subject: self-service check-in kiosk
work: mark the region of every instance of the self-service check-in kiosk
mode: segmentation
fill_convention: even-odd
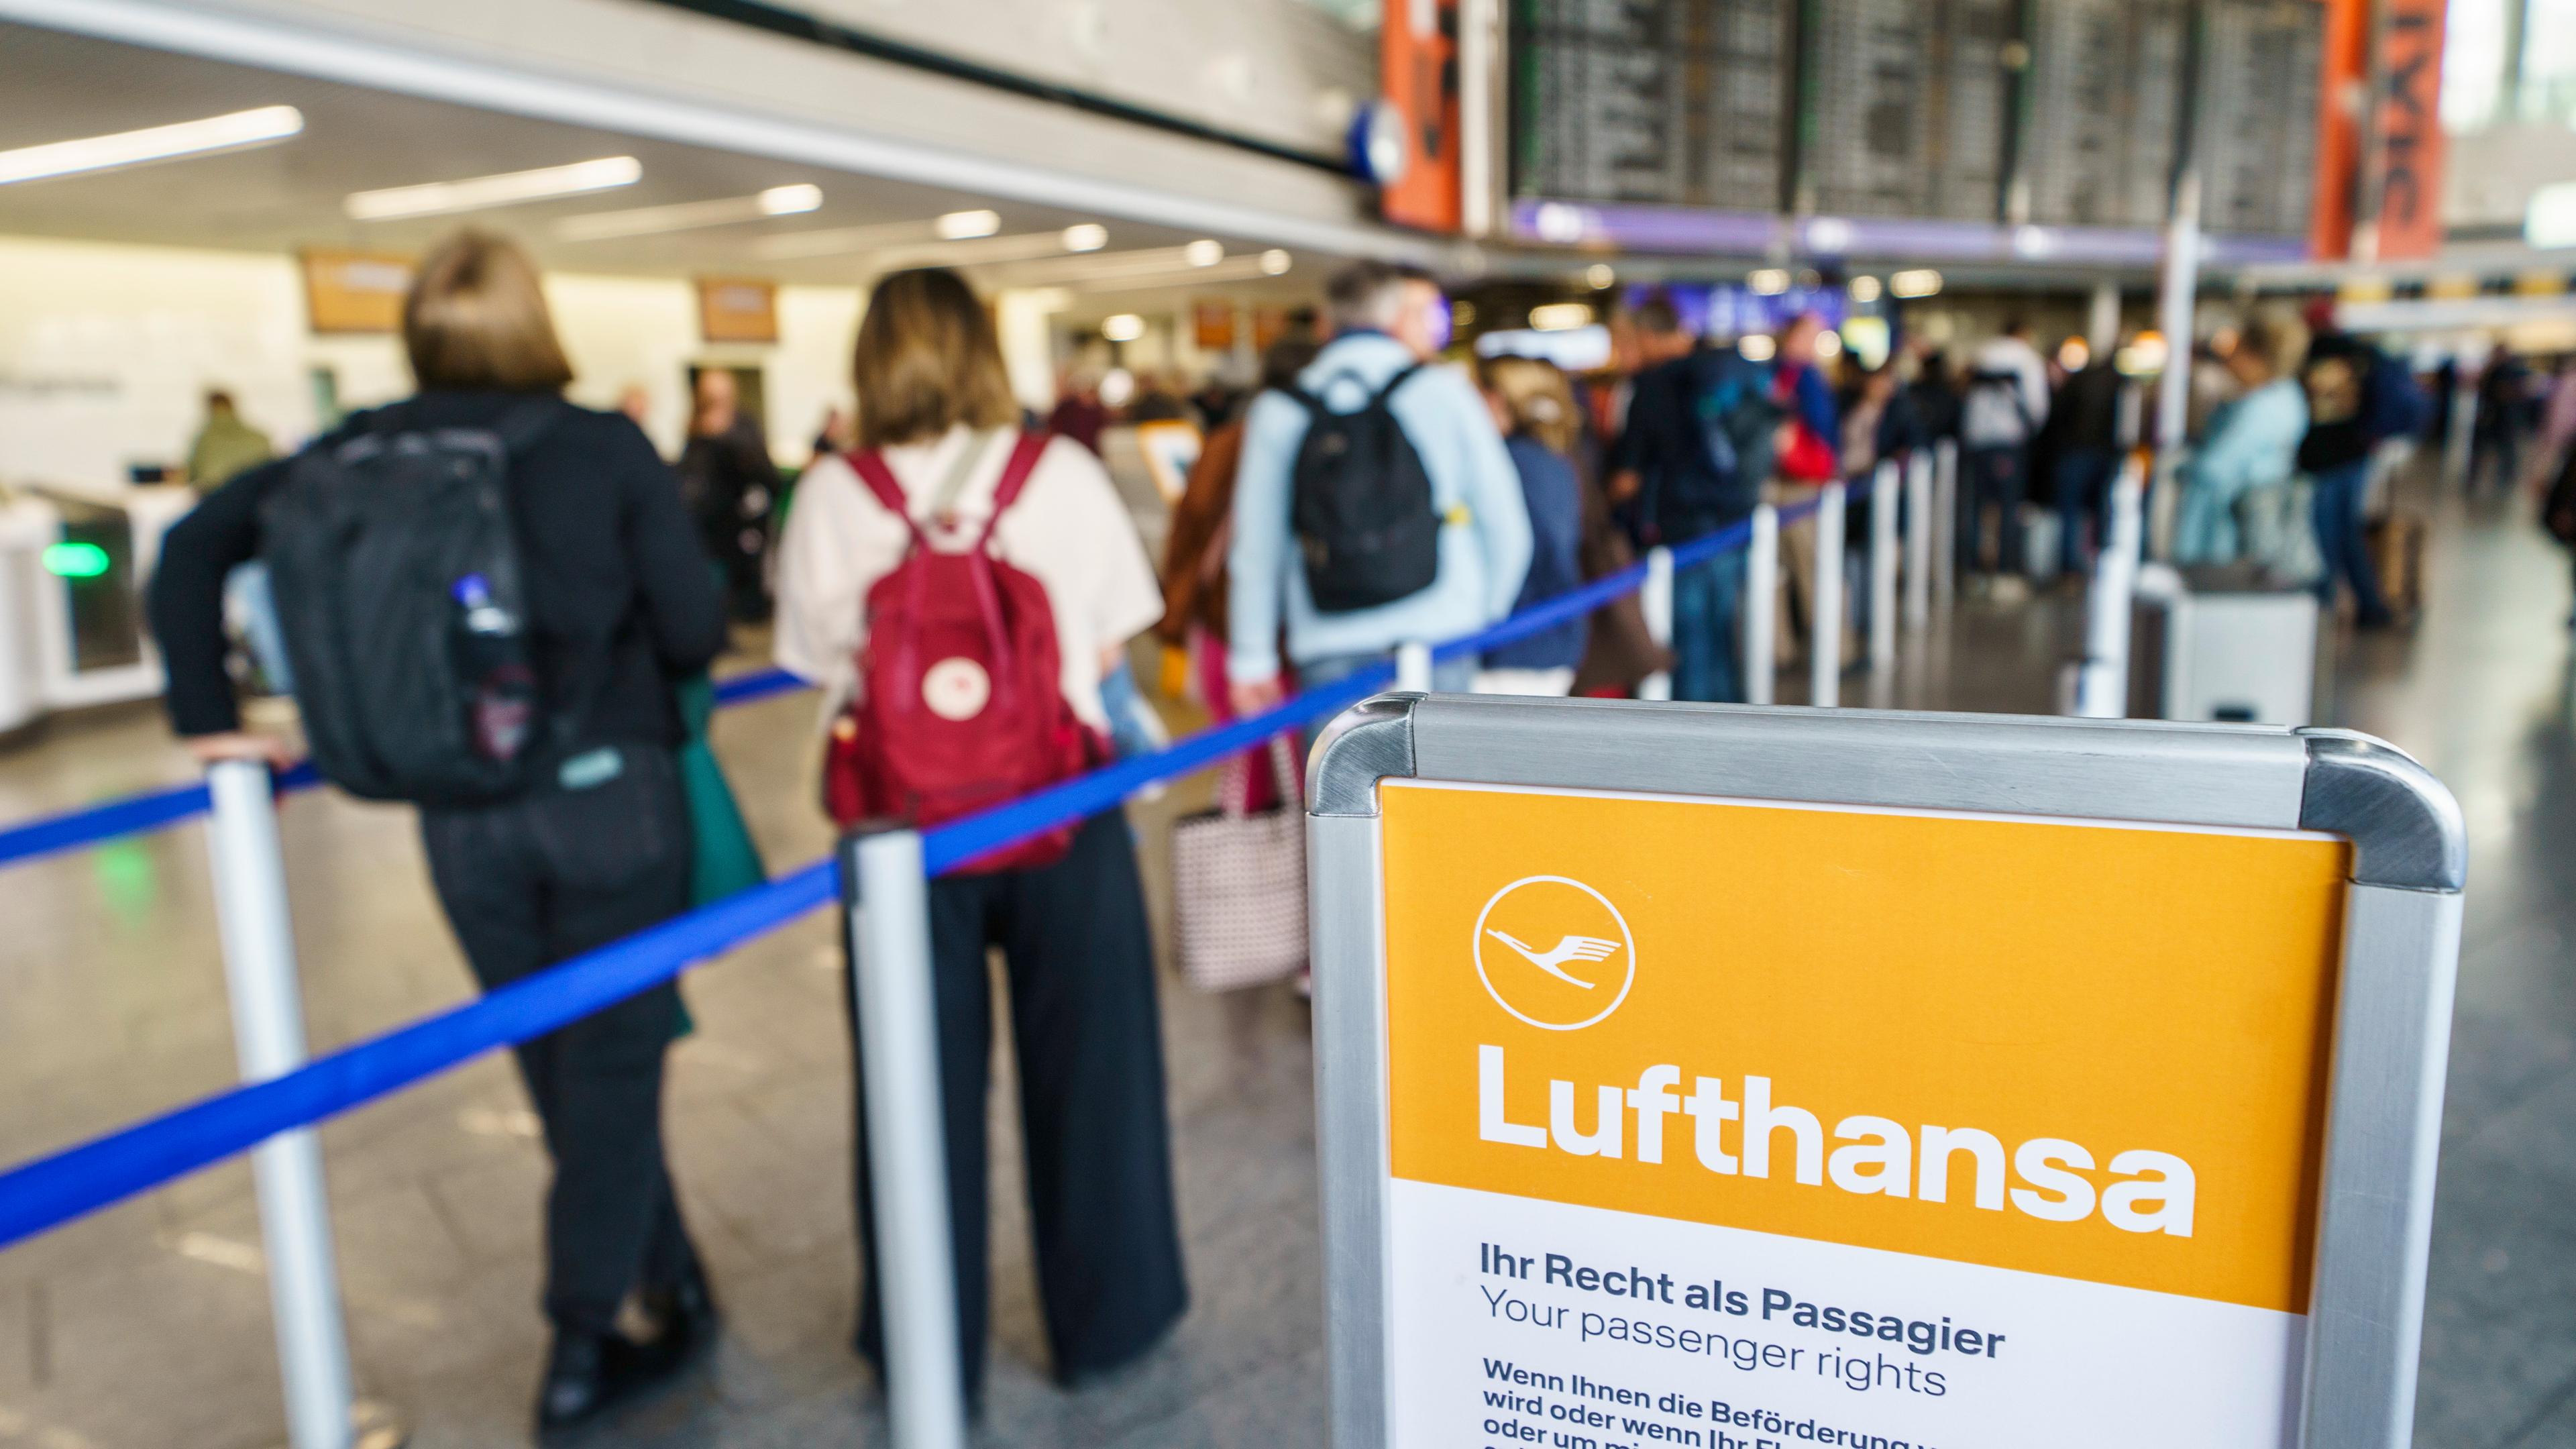
[[[146,484],[108,496],[38,485],[20,485],[0,494],[0,730],[18,727],[49,711],[152,697],[162,688],[161,664],[145,622],[142,593],[167,529],[194,506],[196,495],[185,487]]]

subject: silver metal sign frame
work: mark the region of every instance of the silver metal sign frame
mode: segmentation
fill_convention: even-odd
[[[2370,736],[2335,730],[1391,693],[1357,704],[1320,738],[1309,764],[1309,852],[1332,1449],[1388,1449],[1388,1253],[1384,1211],[1389,1159],[1383,878],[1378,783],[1391,779],[2321,832],[2352,842],[2298,1442],[2300,1449],[2404,1449],[2410,1440],[2466,860],[2461,814],[2447,790],[2411,758]]]

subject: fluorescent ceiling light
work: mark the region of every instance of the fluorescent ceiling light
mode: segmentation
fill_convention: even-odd
[[[1596,290],[1607,290],[1615,284],[1616,274],[1614,269],[1606,263],[1596,263],[1586,269],[1585,278],[1588,285]]]
[[[1187,244],[1183,249],[1184,258],[1192,267],[1206,267],[1213,266],[1225,259],[1223,243],[1213,239],[1200,239]]]
[[[1540,331],[1569,331],[1591,325],[1594,319],[1594,311],[1590,304],[1578,302],[1566,302],[1534,306],[1529,315],[1530,328]]]
[[[1286,249],[1271,249],[1262,253],[1259,259],[1261,272],[1265,275],[1277,276],[1287,273],[1293,264],[1293,256]],[[1453,305],[1453,314],[1456,309]]]
[[[598,213],[566,218],[555,224],[553,234],[561,240],[586,241],[655,234],[752,221],[814,211],[821,206],[822,192],[810,183],[769,188],[756,195]]]
[[[1791,280],[1788,272],[1782,269],[1768,268],[1754,271],[1748,275],[1747,285],[1752,292],[1758,295],[1778,295],[1787,292]]]
[[[1871,275],[1852,276],[1848,284],[1848,293],[1852,301],[1866,304],[1874,302],[1881,297],[1883,288],[1880,279]]]
[[[1918,269],[1896,272],[1888,279],[1887,288],[1890,294],[1901,299],[1914,299],[1935,295],[1942,290],[1943,278],[1937,270]]]
[[[615,156],[552,167],[459,180],[352,193],[344,200],[345,213],[354,220],[382,220],[479,210],[621,187],[637,182],[643,173],[639,160],[630,156]]]
[[[915,245],[935,240],[934,222],[914,220],[793,232],[762,237],[752,243],[750,251],[765,261],[860,253],[898,245]]]
[[[1109,236],[1106,227],[1096,223],[1083,223],[1066,227],[1061,235],[1062,247],[1069,252],[1087,252],[1099,250],[1106,245]]]
[[[1113,342],[1129,342],[1141,338],[1146,330],[1143,319],[1136,314],[1122,313],[1107,317],[1101,325],[1101,336]]]
[[[998,232],[1001,220],[997,212],[985,209],[952,212],[939,216],[934,223],[935,234],[942,240],[959,240],[988,237]]]
[[[0,184],[112,169],[172,158],[234,150],[275,142],[299,134],[303,128],[302,114],[293,106],[277,105],[151,128],[29,146],[0,152]]]
[[[1270,275],[1261,257],[1245,255],[1227,259],[1218,265],[1206,268],[1175,267],[1167,263],[1150,271],[1094,277],[1065,279],[1067,284],[1082,292],[1093,293],[1191,287],[1218,282],[1253,280]]]

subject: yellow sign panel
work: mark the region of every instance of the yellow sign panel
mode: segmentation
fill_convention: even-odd
[[[1392,1173],[1400,1180],[1873,1249],[2293,1314],[2306,1310],[2348,846],[2326,836],[1388,783],[1382,789]]]

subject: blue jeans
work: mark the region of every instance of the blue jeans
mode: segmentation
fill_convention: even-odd
[[[1747,563],[1744,549],[1733,549],[1697,567],[1676,571],[1673,580],[1673,698],[1682,701],[1741,703],[1743,696],[1740,663],[1740,624]]]
[[[2324,470],[2313,478],[2312,526],[2326,567],[2316,587],[2322,607],[2331,613],[2336,604],[2339,579],[2353,591],[2359,623],[2375,626],[2390,619],[2390,611],[2380,590],[2366,549],[2361,511],[2369,461],[2365,458]]]
[[[2097,524],[2105,517],[2104,502],[2119,459],[2116,451],[2083,448],[2068,450],[2057,459],[2054,478],[2054,499],[2060,520],[2060,568],[2065,573],[2081,573],[2085,567],[2085,526],[2089,520]]]

